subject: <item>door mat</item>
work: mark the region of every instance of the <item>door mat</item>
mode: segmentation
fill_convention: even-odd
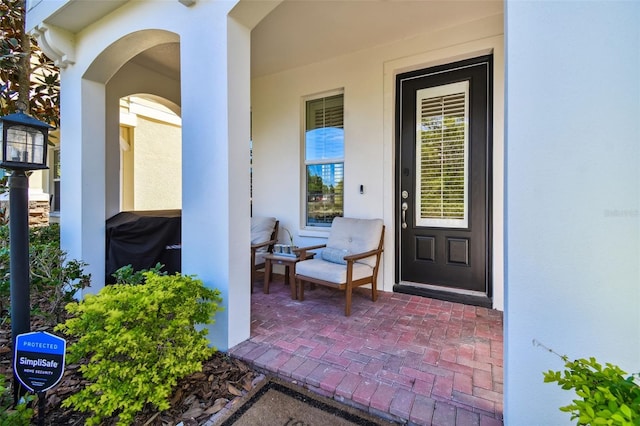
[[[395,423],[375,417],[353,408],[340,404],[334,400],[317,395],[299,386],[274,379],[269,379],[252,394],[247,395],[246,401],[215,423],[219,426],[254,426],[259,425],[272,426],[323,426],[327,425],[338,426],[370,426],[395,425]]]

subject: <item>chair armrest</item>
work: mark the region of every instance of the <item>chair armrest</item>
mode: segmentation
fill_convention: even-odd
[[[262,247],[269,246],[276,243],[278,241],[275,239],[273,240],[271,240],[260,243],[254,244],[251,245],[251,250],[254,251]]]
[[[344,260],[348,262],[350,261],[352,262],[372,256],[383,252],[383,249],[376,249],[365,252],[344,256]]]
[[[320,244],[322,245],[306,246],[308,247],[297,248],[293,250],[302,260],[306,257],[306,252],[326,247],[326,244]]]

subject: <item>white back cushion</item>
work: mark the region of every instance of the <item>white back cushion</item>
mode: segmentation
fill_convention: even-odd
[[[378,247],[383,226],[383,221],[380,219],[363,219],[336,217],[332,223],[330,234],[327,243],[327,247],[348,251],[351,254],[357,254],[377,249]],[[372,267],[375,267],[376,260],[375,256],[357,261],[366,264]]]
[[[276,220],[274,217],[251,217],[251,244],[257,244],[265,242],[270,240],[272,234],[275,226]],[[268,248],[267,246],[257,249],[257,252],[266,252]]]

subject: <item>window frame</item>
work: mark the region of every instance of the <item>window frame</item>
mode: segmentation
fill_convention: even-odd
[[[50,198],[51,196],[50,214],[59,215],[61,210],[61,175],[60,171],[61,155],[61,149],[59,145],[51,147],[49,155],[51,167],[50,178]]]
[[[330,224],[318,224],[308,223],[309,213],[307,170],[308,166],[328,164],[326,165],[338,164],[342,164],[342,211],[340,216],[344,216],[345,198],[344,200],[345,141],[344,134],[343,137],[342,156],[315,160],[307,160],[307,107],[308,103],[316,100],[334,97],[339,95],[342,96],[342,128],[344,131],[345,123],[344,115],[345,107],[345,93],[344,88],[340,88],[302,97],[301,102],[301,208],[301,214],[300,218],[301,228],[305,232],[304,236],[313,236],[324,235],[330,231]]]

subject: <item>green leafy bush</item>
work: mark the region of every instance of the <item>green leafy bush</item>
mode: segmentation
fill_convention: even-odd
[[[32,316],[41,318],[43,322],[51,326],[58,324],[62,319],[65,305],[70,302],[77,291],[88,286],[90,282],[90,275],[84,274],[83,269],[87,264],[77,260],[67,260],[65,251],[61,250],[59,242],[60,232],[59,224],[52,224],[44,227],[30,227],[29,232],[29,253],[32,305]],[[0,309],[8,315],[10,283],[10,259],[9,226],[0,226]]]
[[[8,307],[8,301],[10,289],[10,262],[9,239],[9,228],[5,223],[0,226],[0,307],[4,312]]]
[[[571,420],[577,420],[577,425],[605,425],[636,426],[640,425],[640,387],[635,381],[638,375],[629,375],[617,366],[607,363],[604,367],[593,358],[571,361],[565,356],[560,357],[565,361],[565,371],[550,370],[544,374],[544,382],[556,382],[565,390],[574,389],[576,394],[580,399],[574,399],[570,405],[560,407],[560,411],[571,413]]]
[[[179,379],[202,369],[202,362],[215,353],[215,348],[209,348],[205,330],[196,331],[195,324],[211,323],[221,301],[219,291],[206,288],[200,280],[178,274],[169,276],[146,271],[143,285],[117,284],[104,287],[97,295],[87,295],[83,301],[66,305],[71,318],[56,328],[70,336],[76,336],[79,340],[67,348],[68,363],[77,363],[84,359],[88,362],[80,367],[83,377],[91,383],[64,401],[62,406],[93,414],[85,424],[98,425],[103,418],[118,416],[118,425],[130,424],[147,403],[161,411],[169,408],[169,398],[175,385]]]
[[[146,271],[147,272],[151,272],[155,274],[162,275],[166,275],[166,272],[161,271],[164,265],[158,262],[153,268],[149,269],[144,269],[137,271],[135,271],[131,264],[122,267],[115,271],[112,275],[116,280],[116,284],[143,284]]]
[[[34,399],[34,395],[27,395],[24,401],[20,403],[14,408],[13,407],[14,398],[11,389],[5,384],[6,380],[4,375],[0,375],[0,426],[29,426],[34,410],[28,407],[28,403]]]

